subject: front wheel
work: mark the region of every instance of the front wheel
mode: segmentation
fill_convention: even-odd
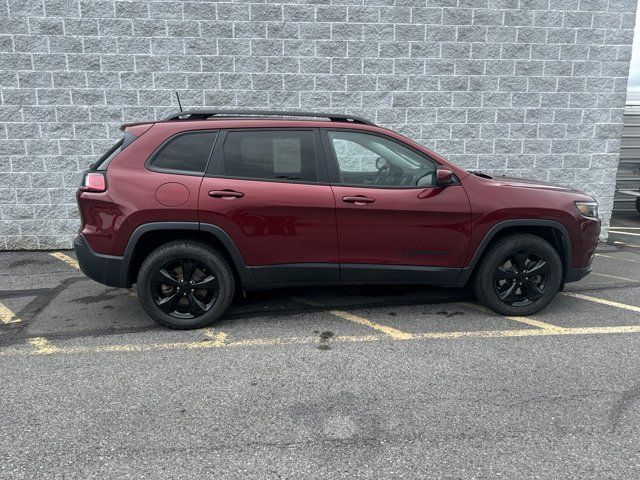
[[[145,259],[138,274],[137,285],[138,296],[144,309],[150,317],[161,324],[174,329],[188,329],[204,327],[218,320],[229,308],[234,294],[235,285],[233,275],[228,263],[219,253],[202,243],[191,241],[175,241],[164,245],[155,250]]]
[[[479,300],[498,313],[504,315],[521,316],[533,314],[548,305],[558,292],[562,281],[563,269],[560,257],[554,247],[545,240],[534,235],[518,234],[501,239],[486,252],[474,279],[474,291]]]

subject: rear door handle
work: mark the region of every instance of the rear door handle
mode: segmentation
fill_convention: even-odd
[[[240,198],[244,197],[244,193],[232,190],[212,190],[208,192],[208,195],[213,198]]]
[[[375,199],[368,197],[360,195],[356,195],[358,196],[345,196],[342,198],[343,202],[356,204],[357,205],[363,205],[375,202]]]

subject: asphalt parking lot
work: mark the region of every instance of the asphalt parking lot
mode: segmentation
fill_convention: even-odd
[[[0,477],[5,478],[620,478],[640,478],[640,248],[604,245],[596,256],[593,275],[567,287],[547,309],[533,317],[501,317],[478,306],[468,291],[415,287],[300,288],[256,293],[236,302],[225,319],[209,329],[176,332],[156,326],[142,311],[133,291],[107,288],[82,276],[71,252],[0,252]]]
[[[614,214],[611,220],[611,227],[609,233],[609,242],[613,244],[620,244],[629,246],[635,248],[640,248],[640,213],[636,212],[619,212]]]

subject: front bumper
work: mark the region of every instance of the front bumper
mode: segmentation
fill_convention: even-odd
[[[576,268],[568,268],[566,276],[565,283],[569,283],[579,281],[591,272],[593,268],[591,264],[586,267]]]
[[[84,236],[81,234],[74,239],[74,249],[80,267],[83,273],[92,279],[107,286],[124,288],[128,287],[128,269],[123,257],[99,254],[92,250]]]

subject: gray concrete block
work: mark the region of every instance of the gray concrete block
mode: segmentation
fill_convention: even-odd
[[[73,195],[81,171],[113,143],[119,123],[165,115],[175,109],[174,90],[180,90],[183,103],[193,106],[213,105],[230,108],[291,108],[348,110],[368,116],[439,150],[465,166],[546,178],[565,178],[600,196],[605,218],[610,212],[613,174],[620,146],[620,129],[630,57],[635,1],[629,0],[418,0],[324,3],[240,2],[120,0],[9,0],[0,10],[0,63],[3,104],[0,109],[0,198],[6,209],[0,246],[46,248],[68,241],[77,227]],[[592,160],[589,168],[583,169],[578,158]],[[36,232],[35,219],[48,221]]]

